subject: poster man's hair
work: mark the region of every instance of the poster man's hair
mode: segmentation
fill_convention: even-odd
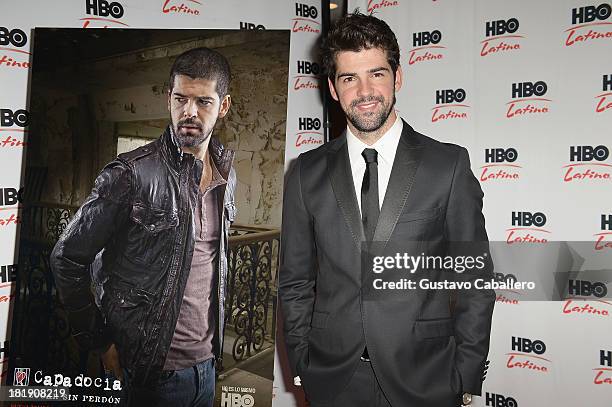
[[[179,55],[175,60],[170,73],[170,91],[173,88],[176,75],[184,75],[194,79],[216,80],[216,91],[221,100],[228,93],[231,75],[229,63],[223,55],[216,51],[202,47],[189,50]]]

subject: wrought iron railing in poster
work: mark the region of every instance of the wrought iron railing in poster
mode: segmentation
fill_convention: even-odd
[[[22,212],[20,234],[19,265],[14,298],[11,352],[18,366],[45,367],[45,371],[56,371],[64,374],[95,373],[99,366],[98,360],[87,352],[80,351],[71,337],[70,325],[58,296],[49,264],[49,256],[53,246],[78,208],[74,206],[47,203],[24,206]],[[274,346],[278,260],[280,236],[280,229],[255,226],[233,225],[230,233],[228,259],[229,270],[226,303],[225,338],[223,352],[226,356],[218,371],[226,370]]]

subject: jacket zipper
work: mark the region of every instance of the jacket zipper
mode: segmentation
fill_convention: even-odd
[[[155,341],[156,342],[151,354],[151,358],[150,362],[146,368],[145,375],[148,378],[149,373],[154,360],[154,356],[156,353],[159,346],[159,341],[157,337],[160,330],[162,315],[170,293],[173,288],[175,279],[177,273],[179,260],[184,258],[185,245],[184,230],[186,222],[178,222],[181,227],[180,232],[178,237],[180,245],[180,255],[175,255],[172,266],[169,271],[168,279],[163,292],[158,312],[152,332],[149,338],[150,342],[153,338],[157,338]],[[183,171],[179,175],[179,197],[185,190],[188,194],[188,188],[183,188],[182,184],[187,178]],[[187,199],[182,201],[189,205],[189,196]],[[189,211],[182,211],[185,213],[189,213]]]

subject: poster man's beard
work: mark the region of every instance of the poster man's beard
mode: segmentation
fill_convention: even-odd
[[[181,147],[196,147],[200,145],[207,140],[211,133],[213,129],[207,129],[200,123],[192,119],[185,119],[177,123],[175,127],[175,132],[178,142]],[[200,130],[195,134],[182,131],[181,126],[191,126],[196,127]]]

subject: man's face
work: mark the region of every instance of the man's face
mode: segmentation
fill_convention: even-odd
[[[184,75],[176,75],[173,86],[168,95],[168,106],[171,116],[172,125],[181,147],[197,147],[209,138],[218,118],[223,117],[227,114],[230,106],[230,96],[226,95],[222,100],[216,92],[216,80],[194,79]]]
[[[362,49],[358,52],[348,51],[341,51],[336,56],[336,75],[333,82],[329,80],[330,92],[333,98],[339,102],[349,122],[360,132],[373,132],[381,128],[391,113],[395,102],[395,92],[401,88],[402,82],[402,72],[399,66],[394,77],[391,67],[387,61],[386,52],[378,48]]]

